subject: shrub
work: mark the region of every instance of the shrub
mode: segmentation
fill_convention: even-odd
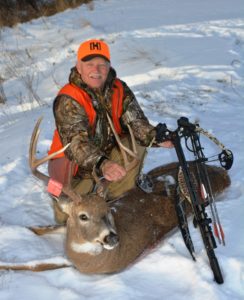
[[[13,26],[19,23],[30,21],[32,19],[37,18],[43,16],[49,16],[57,13],[63,11],[68,8],[73,8],[81,5],[82,4],[91,2],[93,0],[7,0],[9,1],[4,0],[0,0],[0,27],[5,26]]]

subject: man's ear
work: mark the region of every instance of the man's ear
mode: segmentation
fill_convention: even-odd
[[[76,68],[79,74],[81,75],[81,61],[77,61],[76,64]]]
[[[53,196],[55,202],[56,200],[61,210],[68,215],[70,215],[71,209],[72,201],[71,201],[66,197],[61,196],[59,197]]]

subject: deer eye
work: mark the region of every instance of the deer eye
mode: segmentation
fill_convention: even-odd
[[[88,216],[86,214],[83,214],[79,215],[80,220],[85,221],[89,220],[88,219]]]

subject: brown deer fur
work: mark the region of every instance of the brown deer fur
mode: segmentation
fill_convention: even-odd
[[[80,227],[79,220],[79,213],[91,209],[91,204],[93,212],[99,211],[101,205],[103,210],[105,201],[97,196],[88,196],[89,200],[81,200],[80,203],[70,203],[71,208],[65,210],[70,216],[67,223],[66,251],[69,258],[80,272],[85,273],[111,273],[121,271],[136,260],[146,249],[151,247],[162,239],[164,235],[177,226],[178,222],[174,207],[174,199],[176,191],[176,184],[171,188],[171,196],[162,195],[164,192],[164,183],[160,180],[160,176],[165,175],[172,175],[176,180],[177,168],[175,163],[163,167],[157,168],[150,172],[154,182],[154,189],[153,193],[148,194],[142,191],[138,188],[135,188],[119,199],[110,204],[115,223],[115,225],[119,239],[119,244],[111,250],[103,249],[102,252],[96,255],[87,253],[80,253],[73,250],[71,245],[74,241],[78,244],[85,241],[82,235],[79,234]],[[217,194],[224,190],[230,183],[228,175],[222,168],[212,167],[208,167],[209,176],[212,183],[213,194]],[[188,204],[187,211],[190,212],[190,205]]]

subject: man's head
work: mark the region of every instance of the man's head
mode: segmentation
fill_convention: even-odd
[[[94,89],[101,89],[106,81],[109,72],[110,66],[110,53],[108,45],[104,41],[96,40],[92,39],[94,40],[89,40],[81,44],[78,50],[77,55],[77,62],[76,66],[78,71],[81,76],[82,80],[90,87]]]

